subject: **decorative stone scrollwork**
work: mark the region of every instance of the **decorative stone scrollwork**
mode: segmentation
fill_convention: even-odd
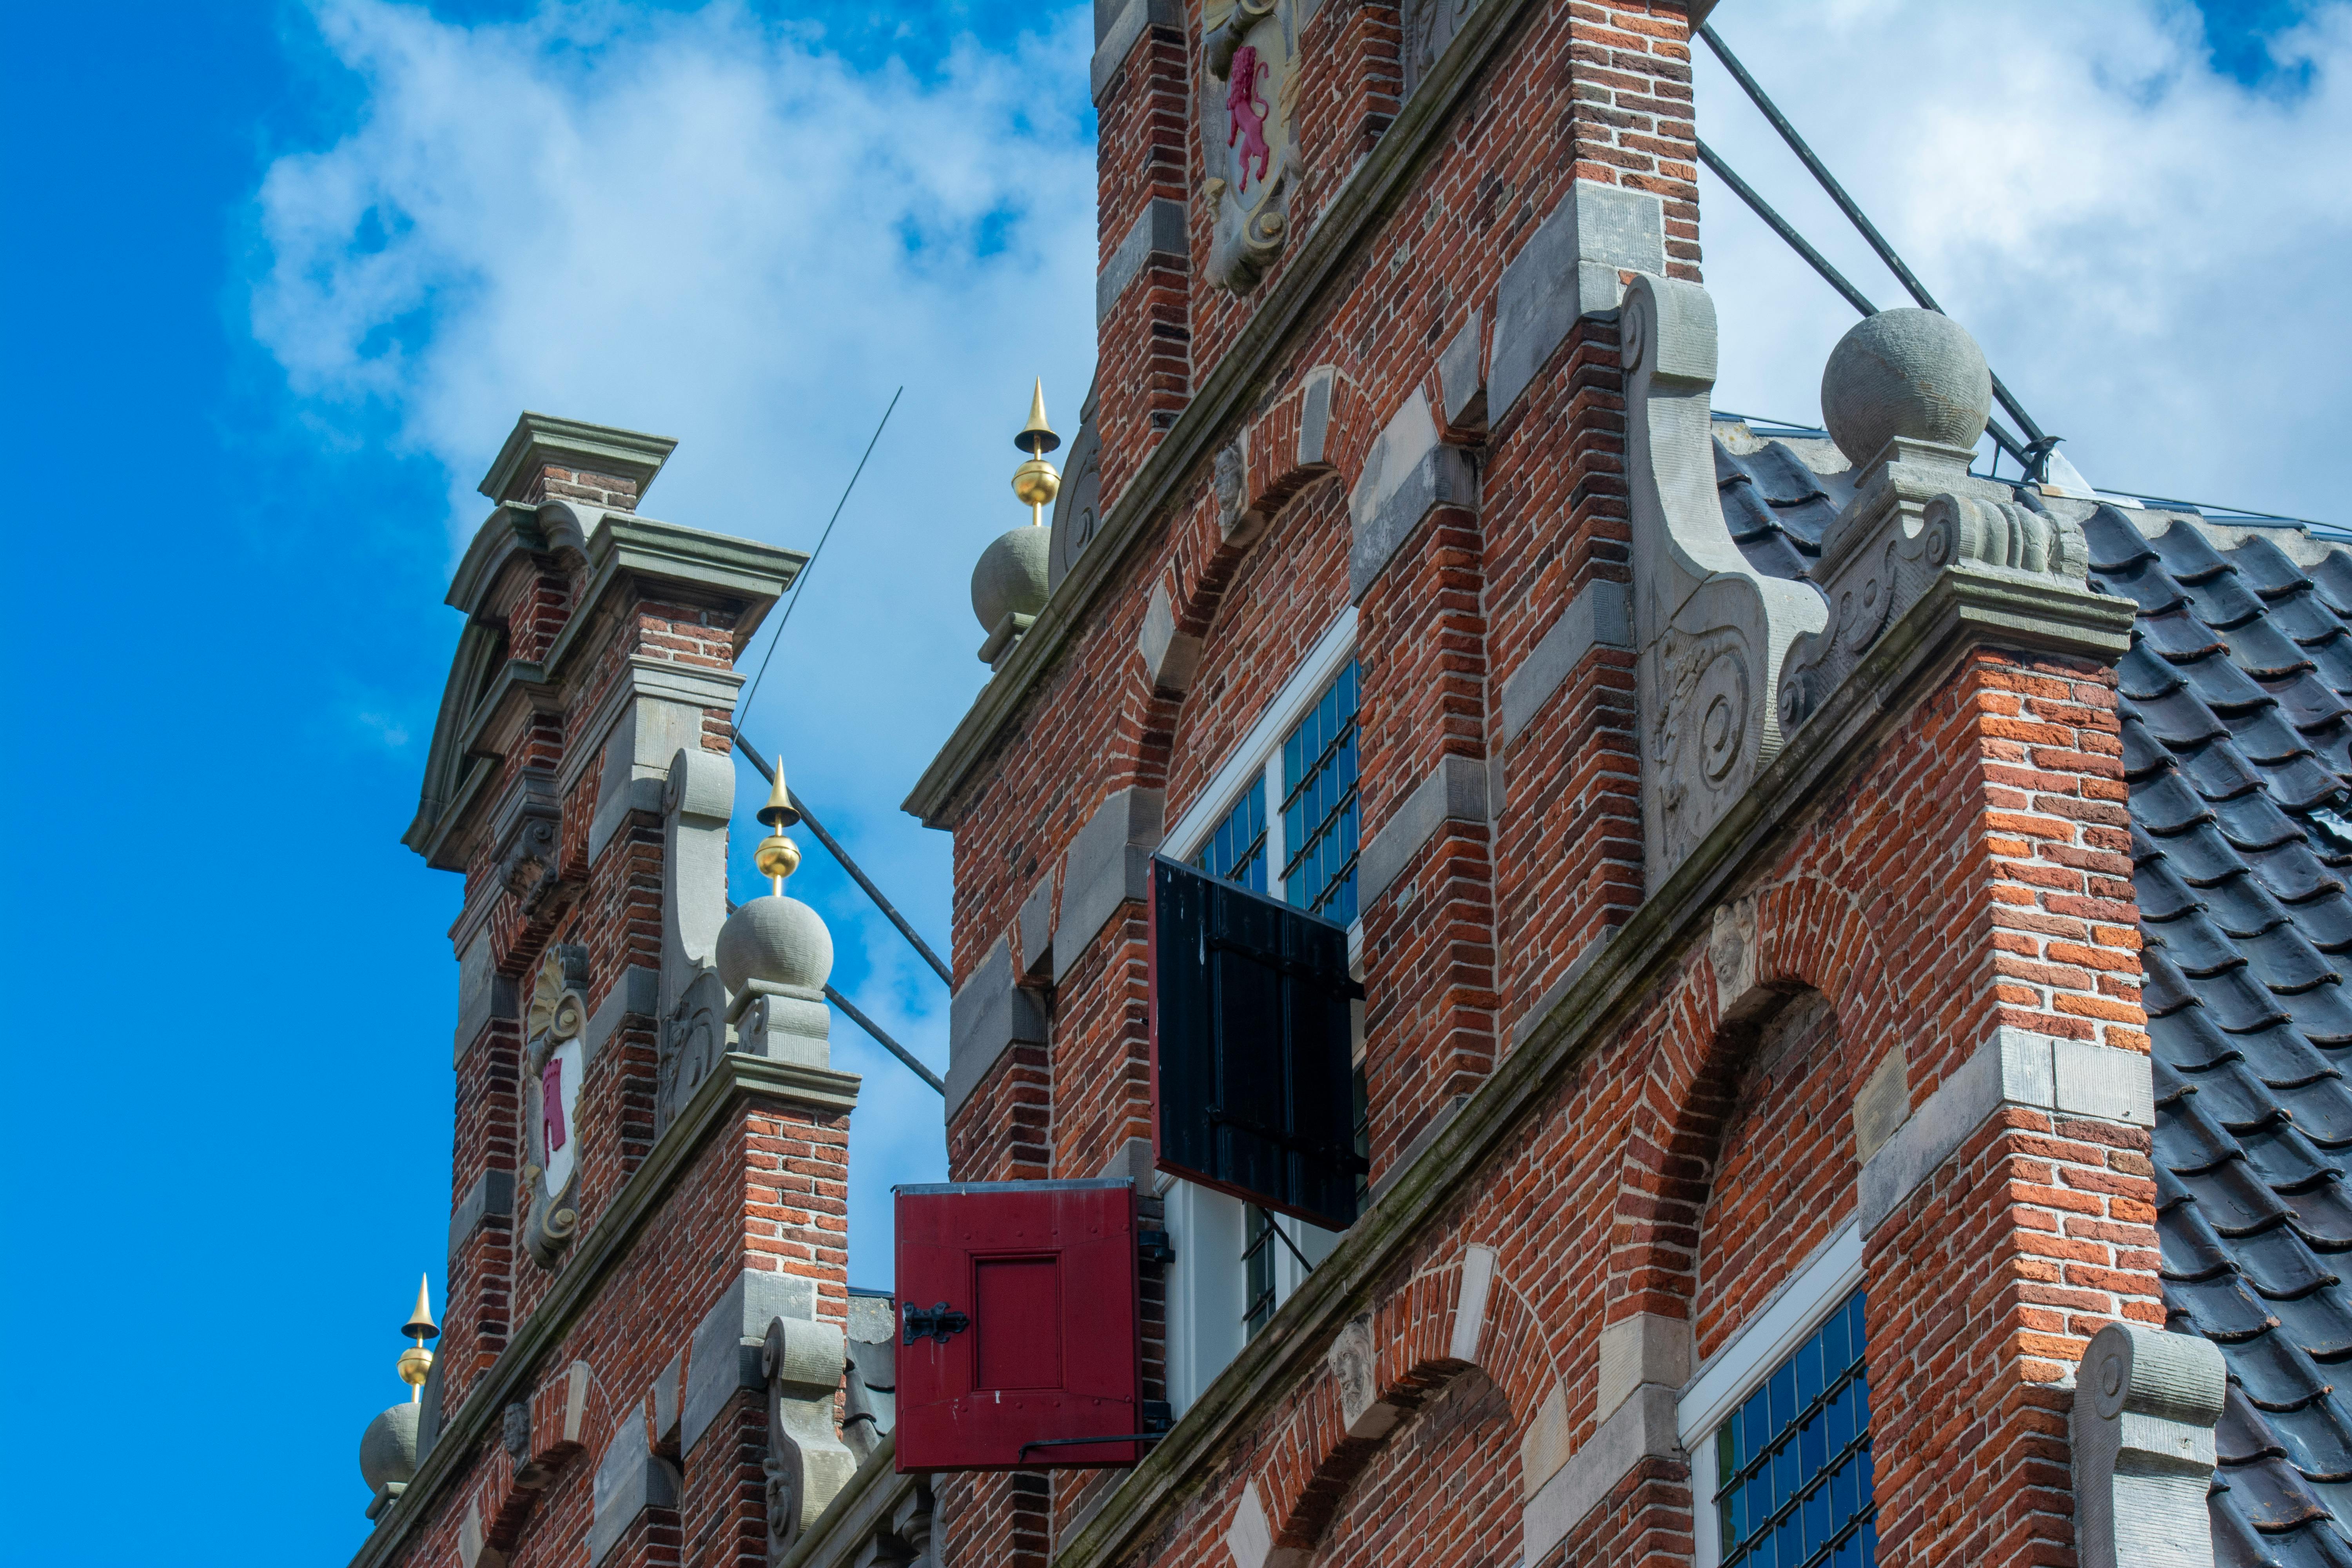
[[[1832,353],[1823,376],[1822,403],[1832,435],[1858,472],[1853,500],[1824,532],[1822,558],[1809,574],[1822,584],[1832,606],[1830,625],[1791,649],[1780,682],[1777,707],[1781,724],[1792,732],[1810,720],[1860,665],[1874,643],[1949,570],[2084,588],[2089,555],[2080,527],[2073,519],[2021,506],[2011,487],[1969,475],[1973,434],[1983,429],[1992,395],[1981,354],[1962,327],[1934,311],[1885,311],[1853,328]]]
[[[1297,175],[1295,120],[1299,78],[1296,9],[1292,0],[1207,0],[1202,26],[1204,62],[1201,113],[1208,173],[1202,190],[1211,205],[1213,236],[1208,274],[1213,282],[1233,292],[1246,292],[1260,282],[1290,237],[1289,204]]]
[[[2072,1421],[2077,1557],[2084,1568],[2210,1568],[2214,1560],[2206,1498],[2216,1463],[2215,1427],[2225,1408],[2226,1368],[2219,1348],[2202,1337],[2121,1322],[2110,1324],[2094,1337],[2078,1371]]]
[[[845,1334],[836,1324],[778,1318],[772,1320],[761,1352],[761,1369],[768,1388],[769,1450],[763,1465],[769,1562],[779,1564],[805,1530],[814,1523],[855,1474],[857,1460],[835,1432],[835,1397],[847,1365]]]
[[[665,1021],[660,1045],[656,1116],[656,1137],[665,1131],[715,1068],[727,1049],[726,996],[716,970],[705,969],[689,984],[684,995]]]
[[[2079,525],[2069,518],[2032,510],[2013,501],[1944,494],[1929,502],[1924,513],[1929,563],[1938,566],[1953,561],[2005,570],[2073,579],[2085,578],[2088,568],[2087,544]]]
[[[585,1063],[584,1035],[589,953],[584,946],[559,943],[550,948],[536,972],[524,1018],[526,1046],[525,1103],[528,1156],[524,1172],[530,1194],[525,1243],[541,1266],[552,1268],[580,1225],[577,1108]]]
[[[664,930],[659,988],[656,1135],[665,1131],[728,1049],[727,997],[714,962],[717,939],[727,915],[726,867],[728,817],[732,809],[735,773],[727,757],[694,747],[679,749],[668,763],[662,800],[664,828]]]
[[[1630,401],[1628,469],[1632,494],[1637,677],[1644,740],[1643,790],[1647,881],[1654,891],[1714,827],[1780,746],[1780,725],[1769,700],[1780,684],[1780,667],[1792,639],[1823,626],[1826,607],[1811,587],[1765,576],[1748,564],[1724,521],[1716,488],[1708,397],[1715,377],[1715,317],[1711,300],[1696,284],[1642,275],[1627,293],[1619,328]]]

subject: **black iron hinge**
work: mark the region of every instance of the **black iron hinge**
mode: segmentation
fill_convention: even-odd
[[[928,1337],[944,1346],[951,1336],[971,1327],[970,1317],[941,1300],[928,1310],[909,1304],[905,1308],[904,1344],[911,1346],[923,1338]]]

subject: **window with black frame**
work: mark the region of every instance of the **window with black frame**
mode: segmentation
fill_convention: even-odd
[[[1358,767],[1359,662],[1351,659],[1286,739],[1282,746],[1284,895],[1289,902],[1347,926],[1356,919],[1359,812]]]

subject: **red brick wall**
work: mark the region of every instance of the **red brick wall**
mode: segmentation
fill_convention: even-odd
[[[1280,1542],[1348,1553],[1406,1521],[1443,1518],[1469,1491],[1503,1537],[1517,1528],[1519,1436],[1555,1384],[1567,1384],[1571,1450],[1591,1436],[1599,1328],[1634,1310],[1698,1317],[1702,1353],[1853,1211],[1852,1092],[1894,1040],[1908,1041],[1915,1106],[2001,1022],[2015,1020],[1990,854],[2007,728],[1996,696],[2027,681],[2044,686],[2044,717],[2067,710],[2084,782],[2101,777],[2115,727],[2100,674],[2054,661],[1979,655],[1951,672],[1851,782],[1819,803],[1748,883],[1755,920],[1749,993],[1720,995],[1717,953],[1702,934],[1630,1018],[1564,1076],[1395,1268],[1371,1317],[1385,1397],[1415,1412],[1376,1449],[1344,1437],[1333,1377],[1318,1368],[1255,1424],[1140,1555],[1151,1563],[1217,1562],[1244,1484],[1256,1484]],[[2105,1321],[2159,1321],[2145,1133],[2013,1110],[1989,1125],[1865,1242],[1883,1559],[1890,1563],[2040,1562],[2069,1542],[2062,1370]],[[1690,1539],[1687,1478],[1678,1460],[1650,1460],[1570,1537],[1563,1561],[1670,1560]],[[1445,1358],[1465,1247],[1498,1251],[1475,1374]],[[1498,1392],[1478,1418],[1481,1458],[1464,1469],[1454,1426],[1430,1421],[1434,1390],[1482,1376]],[[2031,1020],[2045,1031],[2069,1016],[2063,998],[2100,994],[2095,981],[2045,996]],[[1797,997],[1759,1027],[1757,998]],[[2054,839],[2021,873],[2074,852]],[[1427,1561],[1476,1563],[1486,1544]]]
[[[1930,681],[1876,753],[1815,800],[1739,886],[1756,930],[1738,995],[1725,995],[1706,929],[1682,932],[1641,997],[1557,1082],[1383,1282],[1371,1310],[1384,1397],[1410,1415],[1384,1444],[1347,1437],[1328,1372],[1287,1386],[1125,1561],[1217,1563],[1244,1485],[1256,1486],[1280,1544],[1352,1563],[1402,1539],[1444,1568],[1508,1562],[1517,1549],[1520,1437],[1555,1389],[1565,1389],[1571,1451],[1591,1436],[1600,1330],[1637,1312],[1694,1320],[1700,1353],[1713,1350],[1855,1210],[1854,1091],[1898,1045],[1916,1107],[2003,1025],[2145,1051],[2116,726],[2105,673],[2067,661],[1987,651]],[[1243,501],[1273,520],[1255,544],[1226,541],[1205,461],[1141,534],[945,815],[956,836],[955,965],[967,976],[1103,798],[1127,784],[1166,784],[1168,822],[1182,816],[1347,600],[1348,497],[1371,440],[1475,310],[1490,331],[1500,273],[1580,178],[1664,197],[1670,272],[1696,279],[1700,263],[1688,49],[1678,4],[1562,0],[1529,10],[1434,136],[1421,173],[1203,450],[1246,448]],[[1384,1174],[1450,1099],[1481,1085],[1547,992],[1638,910],[1643,895],[1633,656],[1594,647],[1504,748],[1497,694],[1579,594],[1630,577],[1623,384],[1613,321],[1585,320],[1487,430],[1445,431],[1473,452],[1480,505],[1423,521],[1361,604],[1363,837],[1372,839],[1444,754],[1488,764],[1504,791],[1491,823],[1449,823],[1363,910],[1373,1168]],[[2053,1384],[2101,1321],[2157,1317],[2145,1137],[2110,1125],[1990,1129],[1866,1243],[1885,1562],[2039,1562],[2067,1545],[2063,1408]],[[1140,907],[1097,936],[1049,998],[1049,1047],[1010,1051],[950,1128],[954,1174],[1090,1176],[1143,1112]],[[1297,238],[1255,291],[1237,298],[1206,285],[1207,210],[1192,207],[1192,281],[1132,287],[1101,329],[1105,494],[1111,506],[1159,438],[1141,367],[1181,331],[1193,387],[1205,387],[1301,253]],[[1327,0],[1306,32],[1294,237],[1311,233],[1396,114],[1396,10]],[[1142,46],[1102,101],[1104,254],[1167,181],[1168,38]],[[1553,1559],[1669,1563],[1690,1552],[1688,1478],[1674,1458],[1645,1460]],[[1030,1539],[1043,1493],[958,1480],[940,1535],[951,1563],[1002,1557]],[[1186,694],[1150,690],[1135,647],[1146,605],[1163,587],[1202,657]],[[1444,1351],[1465,1247],[1497,1249],[1497,1279],[1475,1369]],[[1337,374],[1325,465],[1297,465],[1304,384],[1318,365]],[[1055,1481],[1051,1517],[1065,1531],[1100,1480]],[[1201,180],[1203,129],[1187,131],[1188,184]]]
[[[478,1500],[485,1521],[509,1517],[514,1529],[506,1544],[514,1568],[577,1563],[593,1514],[590,1479],[620,1419],[639,1406],[669,1361],[689,1346],[693,1330],[743,1269],[782,1269],[817,1280],[819,1318],[845,1325],[847,1119],[770,1103],[751,1108],[711,1137],[575,1324],[539,1362],[532,1397],[532,1452],[554,1472],[537,1492],[516,1487],[514,1463],[500,1445],[498,1421],[427,1525],[408,1539],[396,1561],[436,1568],[459,1561],[456,1542],[470,1501]],[[766,1562],[760,1465],[766,1450],[766,1415],[758,1394],[739,1393],[683,1462],[680,1508],[651,1510],[608,1562],[635,1566],[674,1562],[690,1568],[752,1568]],[[577,1360],[592,1368],[588,1427],[574,1453],[558,1447],[569,1367]]]

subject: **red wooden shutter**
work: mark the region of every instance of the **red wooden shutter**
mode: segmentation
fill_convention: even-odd
[[[1129,1465],[1141,1458],[1141,1444],[1071,1441],[1141,1433],[1135,1198],[1131,1181],[1107,1179],[898,1186],[895,1188],[898,1313],[897,1466],[899,1472]]]

